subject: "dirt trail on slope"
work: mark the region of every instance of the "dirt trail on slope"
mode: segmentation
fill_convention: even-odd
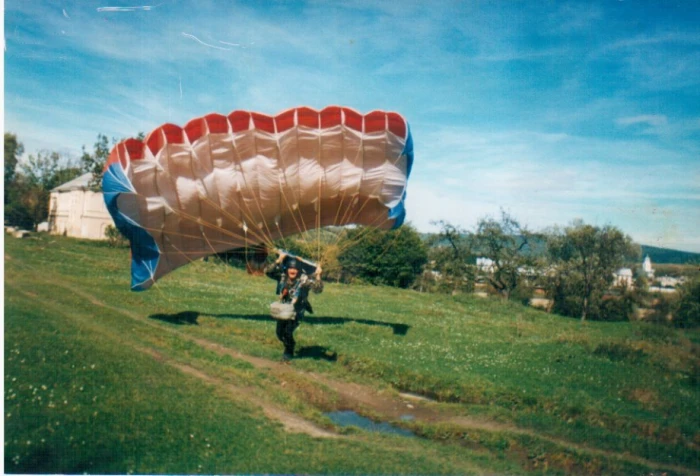
[[[325,438],[337,438],[341,436],[327,431],[296,415],[260,399],[252,388],[240,387],[210,375],[189,365],[173,361],[158,352],[151,349],[137,348],[137,350],[150,355],[157,360],[167,364],[190,376],[198,378],[208,384],[224,389],[229,395],[234,397],[238,400],[244,400],[261,408],[264,413],[269,419],[276,420],[282,423],[286,431],[294,433],[304,433],[314,437]]]
[[[156,350],[125,342],[123,336],[95,323],[81,322],[81,325],[87,327],[91,330],[113,340],[118,340],[120,344],[138,352],[148,355],[158,362],[172,367],[187,375],[197,378],[208,384],[225,390],[228,395],[239,401],[245,401],[261,409],[267,418],[281,423],[286,431],[293,433],[303,433],[313,437],[322,438],[338,438],[342,436],[319,427],[315,424],[266,401],[251,388],[240,387],[208,374],[203,371],[165,356]],[[68,290],[69,289],[97,306],[113,309],[131,318],[141,320],[141,318],[109,306],[79,290],[73,288],[62,283],[56,284]],[[69,314],[55,302],[45,303],[45,306],[58,314],[62,314],[68,318],[75,318],[75,314]],[[37,294],[21,289],[16,290],[30,299],[35,299]],[[156,325],[159,330],[163,330],[162,326]]]
[[[174,334],[213,352],[249,362],[259,370],[265,370],[284,382],[284,376],[294,375],[301,383],[302,391],[315,392],[306,385],[322,385],[337,393],[337,407],[396,421],[409,414],[414,420],[427,423],[446,423],[469,429],[527,435],[567,448],[586,453],[629,462],[660,470],[666,469],[680,473],[700,475],[700,472],[681,466],[662,464],[629,454],[604,450],[549,436],[513,425],[459,415],[450,414],[443,408],[438,409],[434,401],[417,395],[383,392],[364,385],[336,380],[323,375],[298,369],[293,366],[245,354],[212,341],[196,337],[152,321],[142,316],[105,303],[79,288],[61,280],[54,280],[49,283],[61,287],[84,298],[95,305],[117,313],[164,332]],[[318,437],[337,437],[341,436],[318,427],[312,423],[272,405],[261,402],[258,396],[194,368],[171,360],[146,349],[137,349],[177,368],[182,372],[227,389],[234,395],[260,406],[268,417],[282,423],[287,431],[301,432]],[[45,275],[41,280],[48,282]]]

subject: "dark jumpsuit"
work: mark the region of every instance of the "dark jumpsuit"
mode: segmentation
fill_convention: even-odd
[[[290,320],[277,320],[276,334],[278,339],[284,344],[284,356],[290,358],[293,356],[295,345],[293,334],[296,329],[302,320],[306,310],[312,312],[311,307],[308,301],[308,294],[311,289],[317,294],[323,292],[323,283],[320,279],[316,280],[310,278],[300,270],[296,279],[290,279],[279,264],[274,263],[267,267],[265,271],[267,276],[277,281],[277,293],[280,297],[280,301],[284,303],[292,303],[295,298],[297,300],[294,304],[295,318]]]

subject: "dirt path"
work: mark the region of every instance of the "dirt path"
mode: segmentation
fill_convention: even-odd
[[[310,422],[294,414],[286,411],[262,399],[253,389],[237,386],[218,378],[212,376],[187,364],[175,362],[150,349],[136,349],[153,356],[158,360],[167,364],[177,369],[183,373],[199,379],[206,383],[223,389],[236,400],[244,400],[261,408],[264,414],[270,419],[278,421],[282,424],[286,431],[293,433],[303,433],[313,437],[326,438],[337,438],[341,436],[316,426]]]
[[[407,414],[420,423],[447,423],[468,429],[507,433],[531,436],[571,450],[642,465],[658,470],[671,470],[679,473],[700,475],[700,472],[684,467],[660,464],[637,456],[598,449],[566,440],[548,436],[513,425],[459,415],[451,414],[434,402],[422,396],[403,393],[383,392],[367,386],[338,380],[316,373],[304,371],[289,365],[245,354],[212,341],[194,336],[109,304],[101,300],[64,280],[57,279],[51,280],[44,270],[36,279],[61,287],[99,307],[124,316],[162,332],[170,333],[220,355],[225,355],[248,362],[257,369],[267,372],[284,381],[285,376],[294,376],[294,390],[311,393],[319,393],[319,386],[331,389],[337,396],[336,407],[375,416],[384,420],[397,421]],[[244,400],[259,406],[268,418],[281,422],[287,431],[304,433],[315,437],[330,438],[342,437],[263,400],[252,390],[239,387],[188,365],[177,362],[149,349],[135,348],[166,364],[174,367],[186,374],[198,378],[207,383],[224,389],[234,398]],[[27,297],[32,297],[30,292],[22,291]]]

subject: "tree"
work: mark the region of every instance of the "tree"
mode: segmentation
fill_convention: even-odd
[[[583,322],[587,317],[600,315],[603,296],[614,281],[614,272],[622,266],[626,260],[639,259],[640,253],[639,247],[633,244],[631,238],[613,226],[607,226],[600,228],[579,221],[562,231],[554,230],[548,241],[548,253],[554,267],[551,286],[552,296],[554,300],[554,311],[564,315],[579,316]]]
[[[119,142],[116,138],[112,138],[111,143],[106,135],[99,133],[97,139],[93,146],[93,152],[89,154],[84,145],[82,149],[82,155],[80,159],[82,169],[86,172],[92,172],[92,177],[88,186],[94,191],[102,191],[102,180],[104,169],[113,146]],[[139,132],[135,138],[143,141],[145,138],[145,133]]]
[[[338,256],[338,260],[342,267],[344,273],[356,277],[373,284],[381,284],[406,288],[411,286],[427,261],[427,249],[416,230],[411,225],[405,225],[395,230],[387,231],[370,227],[359,227],[348,230],[343,240],[339,243],[341,251]]]
[[[19,142],[15,134],[9,133],[4,133],[4,200],[7,205],[8,201],[8,194],[15,177],[17,164],[20,156],[23,154],[24,150],[23,144]]]
[[[75,178],[81,174],[81,169],[74,164],[72,160],[64,158],[57,152],[39,151],[36,156],[30,154],[26,162],[20,163],[19,167],[20,173],[29,184],[36,186],[48,192],[59,185]]]
[[[459,227],[444,221],[439,221],[432,224],[440,226],[440,232],[428,239],[428,255],[429,263],[421,281],[421,288],[427,284],[430,288],[445,292],[468,291],[473,290],[475,269],[470,233]]]
[[[683,328],[688,328],[700,326],[700,279],[695,279],[679,286],[679,298],[677,306],[673,313],[674,314],[673,321],[675,326]]]
[[[57,186],[80,175],[81,171],[71,161],[66,159],[56,152],[41,151],[34,155],[30,155],[25,162],[21,162],[6,193],[5,215],[9,222],[20,227],[34,229],[38,223],[47,220],[50,191]]]
[[[473,237],[475,247],[479,255],[489,259],[493,262],[492,271],[483,274],[489,283],[505,298],[509,298],[512,292],[522,283],[525,278],[524,274],[538,266],[536,256],[533,247],[533,239],[535,235],[506,212],[502,210],[500,220],[489,217],[482,218],[478,223],[476,232]]]
[[[101,191],[102,178],[104,167],[109,157],[110,151],[110,144],[106,135],[102,134],[98,134],[93,150],[92,154],[88,153],[83,145],[81,160],[82,169],[86,172],[91,172],[93,176],[89,185],[92,190],[97,191]],[[112,139],[112,144],[116,143],[116,139]]]

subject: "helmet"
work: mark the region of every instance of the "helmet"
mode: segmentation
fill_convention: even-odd
[[[293,269],[300,270],[301,268],[301,264],[298,260],[294,258],[289,258],[291,259],[287,260],[286,267],[288,269]]]

